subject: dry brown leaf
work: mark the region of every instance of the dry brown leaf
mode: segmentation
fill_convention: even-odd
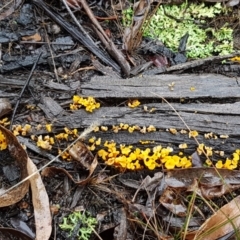
[[[167,172],[165,177],[165,181],[166,185],[175,188],[187,188],[187,191],[196,191],[196,181],[197,183],[197,187],[199,195],[203,196],[204,198],[211,199],[215,197],[220,197],[224,194],[240,188],[240,171],[238,170],[219,169],[211,168],[190,168],[188,169],[175,169]]]
[[[36,240],[49,239],[50,236],[52,231],[52,227],[51,223],[52,221],[50,209],[49,200],[45,187],[43,183],[40,175],[38,171],[37,173],[33,175],[30,179],[31,188],[32,192],[32,200],[34,208],[34,212],[36,231]],[[28,170],[28,174],[30,175],[36,172],[37,168],[30,158],[28,158],[27,168]]]
[[[30,36],[26,36],[22,37],[22,40],[25,41],[29,41],[40,42],[42,39],[39,33],[35,33],[35,34]]]
[[[2,237],[4,236],[6,240],[8,239],[12,239],[27,240],[32,240],[34,239],[24,233],[16,229],[12,228],[8,228],[0,227],[1,238]]]
[[[232,201],[225,205],[221,208],[214,214],[202,224],[198,231],[192,232],[189,233],[186,237],[186,239],[191,240],[189,239],[200,240],[207,240],[218,239],[233,231],[240,228],[240,196],[235,197]]]
[[[174,214],[178,215],[176,216],[182,216],[180,217],[186,216],[187,210],[187,208],[181,198],[179,192],[175,191],[177,190],[169,187],[167,187],[164,191],[162,195],[159,200],[162,205],[167,209]]]
[[[21,174],[21,180],[22,180],[28,176],[27,167],[28,156],[26,152],[22,147],[15,136],[8,130],[2,126],[0,124],[0,129],[5,136],[7,141],[8,147],[8,149],[13,159],[15,159],[17,163],[20,168]],[[2,207],[9,206],[18,202],[23,198],[28,191],[29,187],[29,181],[26,181],[22,183],[17,187],[12,189],[6,193],[5,194],[3,193],[7,190],[5,189],[0,189],[0,207]]]
[[[87,170],[91,168],[91,165],[94,159],[94,158],[93,154],[89,151],[85,144],[80,141],[79,141],[73,145],[69,150],[69,153],[74,160],[78,162],[84,167],[87,169]]]
[[[8,113],[12,110],[11,105],[11,104],[8,99],[4,98],[0,98],[0,117],[1,117]]]
[[[49,167],[45,168],[42,172],[42,176],[49,177],[51,177],[57,174],[62,173],[68,176],[74,183],[79,185],[83,185],[89,182],[90,178],[96,167],[98,163],[97,158],[98,157],[95,157],[89,169],[89,173],[87,177],[85,179],[78,181],[76,181],[72,175],[66,170],[62,168],[53,167]]]

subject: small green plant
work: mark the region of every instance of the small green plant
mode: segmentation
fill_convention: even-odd
[[[72,213],[66,217],[63,218],[63,223],[58,226],[62,229],[62,230],[70,232],[69,235],[70,236],[71,236],[73,231],[77,231],[78,239],[81,240],[88,240],[90,237],[93,231],[93,230],[97,224],[97,219],[93,217],[87,212],[81,212],[77,211]]]
[[[160,40],[168,47],[174,51],[177,51],[180,39],[188,32],[189,33],[189,37],[187,45],[187,56],[190,58],[203,58],[217,54],[221,55],[230,54],[233,50],[233,35],[232,37],[233,30],[229,28],[227,23],[219,29],[209,28],[207,23],[216,16],[220,14],[224,14],[227,10],[220,3],[216,3],[215,5],[207,7],[204,3],[200,4],[193,3],[189,4],[187,2],[180,5],[161,5],[155,14],[145,26],[144,32],[144,36],[153,38],[154,39],[158,38]],[[134,12],[130,9],[123,11],[124,18],[124,26],[130,25],[131,23],[130,17]]]

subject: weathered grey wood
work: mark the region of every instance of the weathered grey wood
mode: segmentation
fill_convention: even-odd
[[[203,74],[199,75],[193,74],[187,74],[183,75],[163,75],[153,76],[137,77],[129,79],[114,79],[110,77],[95,77],[89,81],[91,82],[83,83],[81,87],[83,96],[92,96],[98,98],[154,98],[154,99],[163,97],[166,98],[178,99],[183,98],[195,99],[206,98],[212,98],[221,99],[228,98],[235,99],[240,97],[240,89],[235,78],[230,78],[225,76],[214,74]],[[168,86],[174,83],[174,91]],[[194,87],[194,92],[190,89]]]
[[[46,97],[42,96],[41,100],[42,104],[39,103],[38,105],[46,115],[49,119],[53,119],[55,117],[59,116],[59,115],[64,113],[64,109],[53,99],[50,97]]]
[[[126,123],[130,125],[146,126],[153,125],[157,128],[164,130],[168,128],[186,129],[186,127],[173,110],[166,104],[155,103],[155,104],[146,105],[150,110],[153,106],[156,110],[152,113],[144,111],[143,106],[133,109],[126,107],[103,107],[92,113],[87,113],[85,110],[81,109],[61,118],[61,121],[56,122],[57,126],[62,127],[67,126],[71,128],[84,128],[90,126],[90,124],[94,123],[107,126],[118,125],[121,123]],[[204,133],[212,132],[219,135],[231,135],[236,136],[240,134],[240,109],[239,107],[240,103],[230,104],[205,104],[202,103],[198,104],[183,105],[179,104],[172,104],[191,129]]]

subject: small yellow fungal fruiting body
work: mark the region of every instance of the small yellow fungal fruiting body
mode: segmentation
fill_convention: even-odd
[[[106,126],[102,126],[99,128],[103,131],[108,131],[108,127]]]
[[[134,108],[140,105],[140,102],[136,99],[134,100],[132,100],[128,101],[128,107],[133,108]]]
[[[198,136],[198,132],[195,130],[193,130],[189,132],[189,138],[193,137],[197,137]]]

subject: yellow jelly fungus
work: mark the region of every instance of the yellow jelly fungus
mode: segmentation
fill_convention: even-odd
[[[70,130],[66,127],[64,127],[64,129],[65,133],[70,134],[71,134],[71,130]]]
[[[5,136],[2,132],[1,130],[0,132],[0,150],[5,150],[7,147],[7,142]]]
[[[199,144],[197,150],[198,154],[201,155],[204,151],[204,144]]]
[[[14,125],[13,128],[13,133],[16,137],[17,136],[21,134],[23,136],[24,136],[31,131],[31,125],[27,124],[26,123],[23,127],[20,125]]]
[[[191,92],[192,91],[195,91],[195,87],[191,86],[193,87],[190,87]]]
[[[138,142],[144,145],[145,144],[149,144],[151,142],[149,141],[138,140],[140,141]]]
[[[155,132],[156,130],[156,128],[152,125],[151,125],[147,128],[147,132]]]
[[[147,166],[149,170],[151,170],[155,169],[156,165],[154,160],[151,158],[145,158],[144,161],[145,166]]]
[[[170,158],[169,160],[165,162],[165,167],[170,170],[170,169],[174,169],[175,167],[175,163],[174,159],[172,159]]]
[[[148,111],[151,113],[157,110],[155,109],[157,108],[152,108]]]
[[[8,121],[8,118],[2,118],[4,119],[0,120],[0,124],[6,127],[6,126],[10,125],[10,121]]]
[[[173,128],[171,128],[170,127],[169,132],[175,135],[176,133],[177,135],[177,130]]]
[[[188,168],[192,167],[192,162],[188,159],[185,157],[184,157],[180,159],[180,165],[179,163],[180,167],[184,168]]]
[[[180,132],[182,134],[186,134],[187,132],[187,131],[182,129]]]
[[[205,152],[206,156],[209,156],[207,157],[212,156],[212,147],[209,147],[205,146]]]
[[[240,155],[240,149],[236,149],[235,152],[236,153],[239,155]]]
[[[78,134],[78,130],[77,129],[73,129],[72,131],[73,135],[75,135],[77,138]]]
[[[97,127],[99,126],[95,127],[93,131],[96,132],[100,131],[99,130],[99,127]]]
[[[112,128],[112,129],[114,133],[118,133],[119,130],[121,130],[121,127],[113,125]]]
[[[61,157],[64,161],[65,160],[70,161],[72,158],[68,151],[66,151],[62,153],[62,152],[59,148],[58,153]]]
[[[60,133],[56,135],[55,134],[55,138],[59,140],[64,140],[62,139],[67,140],[68,140],[68,134],[66,133]]]
[[[230,58],[231,61],[236,62],[240,62],[240,57],[238,56],[234,56],[236,57]]]
[[[39,147],[46,150],[51,150],[52,147],[48,139],[45,138],[44,140],[42,137],[42,135],[40,135],[39,137],[38,135],[37,146]]]
[[[236,168],[237,168],[237,164],[233,162],[231,162],[233,161],[227,158],[223,166],[223,167],[227,169],[232,170]]]
[[[49,141],[52,146],[55,142],[53,137],[50,137],[49,140]]]
[[[230,137],[227,135],[220,135],[219,137],[222,139],[226,139]]]
[[[129,134],[130,133],[134,132],[135,128],[135,126],[131,127],[129,127],[128,130]]]
[[[123,130],[127,130],[129,127],[129,125],[125,123],[126,124],[123,124],[122,128]]]
[[[96,149],[95,144],[90,145],[92,146],[88,146],[88,148],[90,151],[94,151]]]
[[[89,139],[89,143],[94,143],[96,139],[96,137],[92,137]]]
[[[101,131],[108,131],[108,127],[106,126],[102,126],[100,127]]]
[[[40,124],[39,123],[36,127],[36,130],[39,131],[42,129],[42,125]]]
[[[223,152],[225,151],[220,151],[219,154],[222,158],[223,157],[225,153]]]
[[[212,166],[212,161],[209,159],[208,158],[205,162],[208,166]]]
[[[98,147],[101,143],[101,138],[98,138],[95,142],[95,143]]]
[[[52,124],[46,124],[45,126],[47,131],[50,132],[52,132]]]
[[[132,146],[127,146],[127,147],[124,145],[120,144],[120,149],[122,154],[124,155],[128,155],[131,151]]]
[[[96,101],[93,97],[89,97],[85,98],[77,95],[74,95],[73,98],[73,104],[70,104],[70,109],[72,110],[76,110],[82,107],[83,106],[84,106],[86,111],[91,112],[93,112],[93,110],[100,108],[100,103],[96,102]]]
[[[145,134],[147,130],[146,126],[144,126],[141,130],[140,128],[140,132]]]
[[[223,168],[223,164],[222,160],[220,160],[215,164],[216,168],[220,169]]]
[[[128,107],[133,108],[134,108],[140,105],[140,102],[139,101],[135,99],[136,100],[130,100],[128,103]]]
[[[102,149],[98,151],[98,156],[99,156],[105,161],[106,161],[108,154],[108,152],[103,149]]]
[[[188,147],[186,143],[183,143],[179,145],[179,149],[186,149]]]
[[[106,141],[104,144],[104,149],[98,150],[98,156],[102,158],[107,165],[114,166],[123,170],[127,169],[134,170],[141,169],[145,167],[151,170],[155,169],[155,168],[164,166],[166,169],[181,168],[188,168],[192,167],[191,157],[176,155],[172,155],[173,149],[170,147],[163,148],[160,144],[151,149],[151,148],[142,149],[138,148],[134,149],[133,146],[121,144],[122,145],[117,146],[115,142],[111,141],[111,142]]]
[[[195,130],[193,130],[189,132],[189,138],[193,137],[197,137],[198,136],[198,132]]]

